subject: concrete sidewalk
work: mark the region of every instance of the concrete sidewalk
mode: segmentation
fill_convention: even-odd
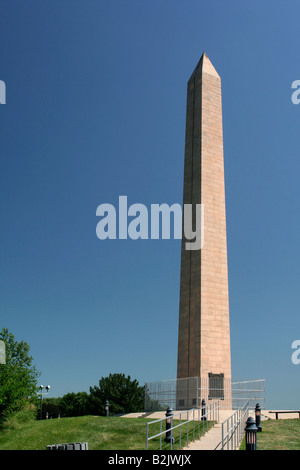
[[[187,451],[198,450],[220,450],[220,446],[218,447],[222,440],[222,423],[232,415],[236,410],[219,410],[219,421],[208,431],[200,439],[189,443],[190,444],[182,449]],[[152,419],[160,419],[165,417],[165,412],[153,412],[151,413],[130,413],[122,416],[127,418],[146,417]],[[262,420],[275,419],[275,414],[271,412],[266,410],[262,410]],[[279,419],[298,418],[296,413],[298,412],[283,414],[279,415]],[[249,412],[249,416],[255,418],[253,409]],[[175,411],[174,414],[179,413]]]
[[[220,410],[219,418],[219,422],[214,426],[199,440],[190,443],[184,450],[220,450],[221,445],[218,447],[222,440],[222,423],[232,415],[236,410]],[[274,414],[272,418],[270,414],[267,410],[262,410],[262,421],[274,418]],[[255,415],[254,410],[249,411],[249,416],[255,419]],[[239,446],[238,447],[233,450],[238,450]]]
[[[222,423],[233,414],[236,410],[219,410],[219,421],[208,431],[202,436],[200,440],[190,442],[188,446],[183,448],[183,450],[215,450],[218,445],[222,439]],[[131,413],[121,416],[124,418],[129,418],[146,417],[153,420],[158,419],[165,418],[165,412],[154,412],[150,413]],[[186,414],[186,413],[190,414],[190,419],[192,418],[192,414],[187,411],[183,412],[180,413]],[[177,411],[174,411],[174,415],[181,412]]]
[[[234,413],[234,410],[219,410],[219,422],[216,424],[208,431],[200,439],[190,443],[188,446],[183,448],[183,450],[215,450],[218,445],[222,440],[222,423]]]

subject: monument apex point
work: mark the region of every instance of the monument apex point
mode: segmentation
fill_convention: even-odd
[[[210,60],[205,52],[203,52],[203,53],[189,80],[190,81],[196,75],[208,74],[216,77],[220,79],[220,77]]]

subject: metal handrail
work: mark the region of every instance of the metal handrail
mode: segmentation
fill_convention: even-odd
[[[146,450],[148,450],[148,445],[149,441],[155,438],[160,437],[160,451],[162,447],[162,436],[168,432],[172,431],[175,429],[180,428],[179,441],[179,447],[182,448],[182,434],[181,429],[186,423],[187,427],[186,446],[189,442],[189,423],[193,423],[193,442],[195,439],[195,421],[198,421],[198,439],[200,439],[200,422],[202,421],[204,431],[205,425],[207,430],[210,422],[210,425],[214,421],[219,421],[220,399],[213,402],[198,408],[194,408],[190,410],[186,410],[178,413],[173,414],[171,417],[171,427],[167,429],[162,430],[162,423],[170,417],[165,416],[165,417],[151,421],[146,423]],[[160,432],[154,435],[149,436],[149,425],[160,423]],[[173,420],[179,416],[179,424],[173,425]],[[172,438],[170,441],[170,447],[172,451],[173,445]],[[182,415],[186,415],[186,420],[182,421]],[[195,413],[198,414],[198,418],[195,418]]]
[[[222,441],[218,445],[215,450],[221,446],[221,450],[229,449],[231,446],[231,450],[235,450],[240,443],[244,432],[245,424],[249,414],[249,405],[250,403],[248,399],[242,407],[237,410],[228,418],[222,423]]]

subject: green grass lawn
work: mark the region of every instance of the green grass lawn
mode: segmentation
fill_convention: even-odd
[[[146,423],[151,419],[141,418],[131,418],[87,416],[72,418],[52,419],[40,421],[36,421],[21,414],[9,421],[5,427],[0,430],[0,450],[45,450],[47,445],[63,443],[80,442],[88,442],[89,450],[144,450],[146,445]],[[272,420],[262,421],[263,432],[257,434],[257,450],[300,450],[300,419],[286,419],[284,420]],[[198,438],[198,430],[201,436],[207,430],[206,423],[204,427],[201,421],[199,431],[196,422],[194,430],[191,422],[189,426],[188,442]],[[158,450],[160,445],[159,437],[149,441],[149,450]],[[182,447],[186,446],[187,438],[187,428],[185,424],[182,428]],[[176,440],[173,450],[179,449],[179,428],[172,432]],[[159,424],[152,424],[150,428],[150,436],[160,432]],[[170,450],[170,445],[164,442],[164,436],[162,436],[162,450]],[[245,443],[243,439],[241,450],[245,450]],[[180,422],[174,420],[174,426]]]
[[[273,420],[262,421],[262,432],[257,433],[257,450],[300,450],[300,419],[285,419]],[[244,439],[241,446],[241,450],[245,450],[245,442]]]
[[[88,416],[81,417],[54,419],[39,421],[22,421],[14,420],[10,425],[5,428],[0,430],[0,450],[45,450],[47,445],[77,442],[88,442],[88,446],[89,450],[144,450],[146,447],[146,422],[151,420],[143,418],[131,418]],[[149,442],[149,450],[159,450],[159,437]],[[187,431],[186,424],[182,429],[182,447],[186,445]],[[179,449],[179,430],[174,430],[174,435],[176,442],[172,449]],[[159,432],[159,424],[151,425],[151,436]],[[170,445],[165,443],[163,435],[162,440],[162,450],[170,449]],[[193,437],[193,428],[190,423],[189,432],[189,442]],[[198,439],[198,428],[195,427],[194,434]],[[201,424],[199,433],[203,434],[203,425]]]

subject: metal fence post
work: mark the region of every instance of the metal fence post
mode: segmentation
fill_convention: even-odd
[[[193,442],[195,439],[195,421],[194,412],[194,408],[193,410]]]
[[[148,423],[146,423],[146,450],[148,450]]]
[[[224,450],[224,423],[222,423],[222,439],[221,450]]]
[[[189,416],[187,411],[187,447],[188,445],[188,440],[189,426]]]
[[[162,443],[162,421],[160,421],[160,449],[161,451]]]
[[[180,426],[179,430],[180,428],[180,434],[179,443],[180,449],[181,447],[181,412],[180,415]]]

